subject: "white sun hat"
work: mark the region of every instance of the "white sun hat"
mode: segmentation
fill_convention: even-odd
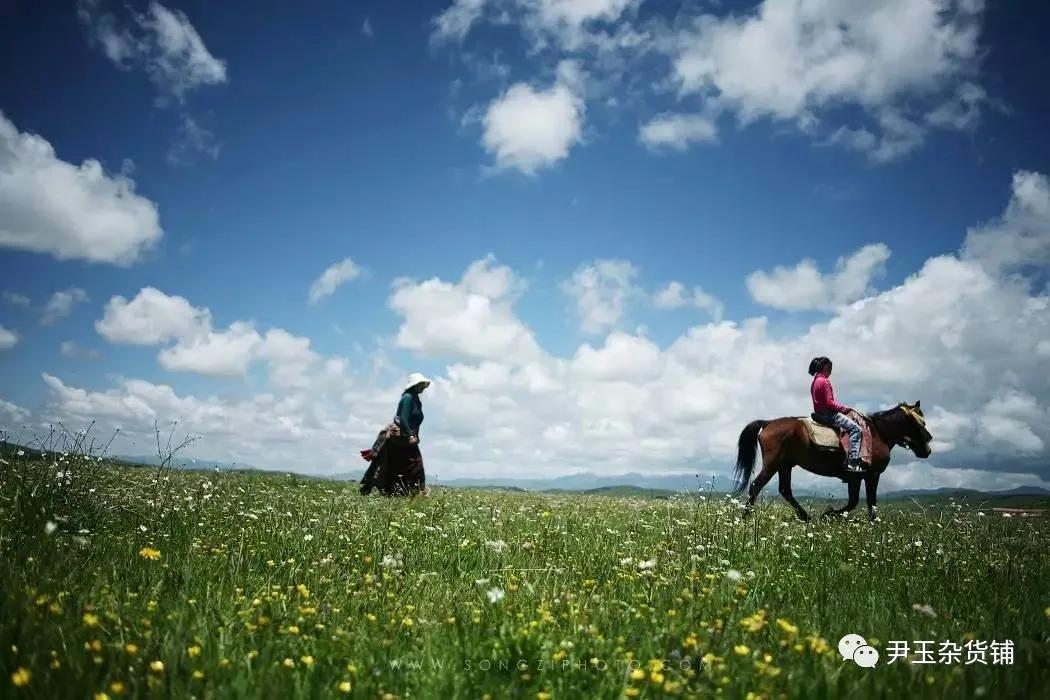
[[[425,389],[432,382],[424,375],[417,372],[409,375],[408,380],[405,386],[406,391],[418,385],[423,384]]]

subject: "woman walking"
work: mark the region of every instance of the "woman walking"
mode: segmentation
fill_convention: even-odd
[[[430,384],[430,380],[420,373],[413,373],[409,377],[399,401],[393,423],[383,430],[371,449],[362,451],[362,457],[373,462],[361,481],[361,492],[367,495],[375,486],[383,495],[396,495],[417,494],[425,491],[425,471],[419,444],[419,431],[424,418],[420,396]]]

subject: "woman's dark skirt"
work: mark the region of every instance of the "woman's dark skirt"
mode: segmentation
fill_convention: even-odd
[[[425,471],[422,456],[418,444],[410,443],[406,438],[396,436],[388,439],[374,458],[361,483],[361,492],[366,494],[375,488],[384,495],[412,495],[420,493],[425,490]]]

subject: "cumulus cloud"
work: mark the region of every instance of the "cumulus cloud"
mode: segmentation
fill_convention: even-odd
[[[4,428],[11,429],[22,425],[29,419],[30,415],[29,411],[13,403],[0,399],[0,429]]]
[[[404,318],[395,338],[396,346],[427,356],[457,356],[478,359],[498,359],[508,362],[526,362],[540,356],[540,349],[532,333],[513,313],[513,303],[519,283],[511,268],[498,264],[492,255],[471,264],[459,282],[454,284],[435,278],[416,283],[408,280],[398,280],[388,303],[391,309]]]
[[[532,176],[539,170],[551,166],[567,157],[571,148],[581,140],[584,105],[563,71],[557,82],[547,89],[537,89],[527,83],[516,83],[489,104],[482,118],[482,145],[494,157],[497,169],[515,169]]]
[[[8,350],[15,346],[19,342],[20,338],[18,334],[0,325],[0,351]]]
[[[227,81],[226,63],[211,54],[197,31],[183,12],[169,9],[157,2],[151,2],[146,12],[140,14],[132,12],[130,17],[120,18],[108,9],[105,0],[81,0],[78,4],[78,16],[92,39],[113,63],[122,69],[141,68],[160,89],[181,101],[186,93],[201,86],[221,84]]]
[[[810,259],[803,260],[793,267],[776,267],[772,272],[756,271],[747,277],[747,287],[753,299],[760,304],[786,310],[829,309],[852,302],[870,293],[872,279],[881,273],[890,255],[890,249],[883,244],[872,244],[863,247],[848,257],[841,258],[835,263],[835,272],[821,273],[816,262]]]
[[[312,283],[309,292],[309,303],[315,304],[324,298],[333,294],[338,287],[345,283],[359,278],[364,271],[348,256],[341,261],[330,266]]]
[[[562,47],[569,49],[578,47],[582,41],[584,27],[589,24],[615,22],[629,9],[640,4],[641,0],[453,0],[452,4],[434,19],[433,43],[462,42],[471,30],[484,16],[487,10],[491,10],[496,21],[505,22],[512,16],[516,18],[531,37],[536,47],[543,47],[547,41],[553,41]]]
[[[487,0],[454,0],[452,4],[434,19],[434,30],[431,38],[436,42],[451,41],[462,41],[466,36],[474,24],[482,15]]]
[[[49,142],[39,136],[21,131],[0,112],[0,246],[49,254],[59,259],[77,259],[126,265],[133,263],[157,243],[163,234],[154,202],[135,193],[135,182],[123,175],[107,175],[98,160],[86,160],[78,166],[58,158]]]
[[[1013,177],[1011,198],[1004,214],[999,218],[982,226],[970,229],[965,240],[963,251],[964,256],[977,261],[993,272],[1009,271],[1028,266],[1050,266],[1050,181],[1041,173],[1018,171]]]
[[[717,140],[717,125],[713,119],[699,114],[674,114],[666,113],[654,117],[640,128],[639,139],[647,147],[652,150],[666,149],[684,151],[693,143],[704,142],[713,142]]]
[[[206,333],[211,328],[211,314],[209,310],[196,308],[181,296],[170,296],[152,287],[145,287],[130,301],[121,296],[115,296],[106,305],[103,318],[95,324],[96,331],[111,343],[139,345],[154,345],[176,339],[197,337]]]
[[[599,333],[616,325],[624,315],[629,301],[639,292],[634,281],[638,274],[637,268],[627,260],[602,259],[580,266],[574,273],[571,279],[563,283],[563,290],[574,299],[582,330],[587,333]]]
[[[66,290],[54,292],[45,309],[40,322],[44,325],[51,325],[57,320],[69,315],[76,304],[88,302],[88,295],[83,289],[74,287]]]
[[[167,160],[170,165],[177,166],[191,165],[200,158],[216,159],[220,151],[220,147],[213,133],[199,124],[196,120],[183,113],[177,139],[168,150]]]
[[[674,309],[688,306],[707,311],[715,321],[720,321],[724,311],[724,306],[718,298],[706,292],[699,286],[695,286],[691,292],[687,292],[685,286],[677,281],[670,281],[668,285],[654,295],[653,302],[657,309]]]
[[[214,376],[244,376],[262,341],[260,336],[251,324],[243,322],[234,322],[227,330],[218,332],[209,329],[206,333],[181,338],[173,347],[163,349],[158,356],[161,366],[170,371],[182,371]]]

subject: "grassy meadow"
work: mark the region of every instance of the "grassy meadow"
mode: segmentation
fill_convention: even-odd
[[[1038,697],[1050,686],[1050,599],[1046,517],[1008,517],[964,503],[887,505],[881,520],[800,524],[769,488],[753,518],[741,522],[738,504],[724,496],[680,496],[667,500],[441,489],[419,499],[361,498],[354,485],[285,475],[193,472],[120,466],[80,456],[8,454],[0,466],[0,698],[194,697],[199,698],[586,698],[723,696],[728,698],[871,697]],[[1013,665],[886,663],[889,640],[964,641],[1013,640]],[[836,646],[841,635],[861,633],[883,656],[875,669],[841,661]]]

